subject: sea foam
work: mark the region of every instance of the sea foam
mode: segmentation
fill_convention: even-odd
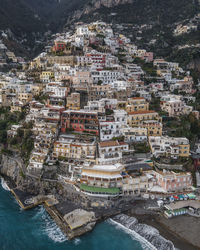
[[[142,246],[144,250],[157,250],[157,248],[155,247],[149,242],[144,238],[134,231],[130,229],[129,229],[125,226],[120,223],[115,221],[112,219],[108,219],[108,222],[112,224],[112,225],[116,225],[116,228],[121,229],[128,234],[132,236],[134,240],[138,240]]]
[[[128,216],[124,214],[120,214],[120,215],[115,216],[111,221],[116,224],[123,229],[128,233],[132,235],[142,243],[143,243],[143,247],[146,249],[159,250],[175,250],[175,248],[172,242],[162,237],[157,229],[151,226],[144,224],[142,224],[138,223],[137,219],[133,217]]]
[[[42,213],[42,218],[44,222],[42,228],[43,226],[42,230],[49,238],[55,242],[60,243],[64,242],[68,239],[67,238],[63,233],[59,227],[57,225],[50,217],[45,210],[43,206],[42,209],[38,211],[39,216],[41,216]]]
[[[4,190],[9,191],[10,191],[10,189],[7,184],[5,180],[2,178],[1,179],[1,185]]]
[[[74,242],[75,245],[79,245],[81,243],[81,239],[79,238],[75,238],[73,242]]]

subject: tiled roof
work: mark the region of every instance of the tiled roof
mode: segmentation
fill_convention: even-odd
[[[119,142],[117,141],[104,141],[106,142],[101,142],[99,143],[100,147],[106,147],[119,146]]]
[[[130,115],[143,114],[158,113],[156,111],[150,110],[148,111],[141,111],[129,112],[128,114]]]

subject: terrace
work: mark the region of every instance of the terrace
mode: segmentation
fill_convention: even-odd
[[[89,186],[85,184],[81,184],[80,187],[81,190],[89,193],[95,194],[99,194],[114,195],[118,195],[120,192],[119,188],[105,188],[99,187]]]

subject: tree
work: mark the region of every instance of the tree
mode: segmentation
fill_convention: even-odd
[[[0,142],[5,145],[7,142],[7,131],[6,130],[2,130],[1,132],[0,130]]]
[[[20,128],[18,128],[17,131],[17,135],[20,139],[21,138],[24,136],[24,130]]]

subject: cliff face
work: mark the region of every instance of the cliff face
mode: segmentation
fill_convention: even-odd
[[[69,23],[75,20],[79,20],[81,17],[81,16],[89,14],[94,12],[102,7],[112,8],[113,7],[120,5],[128,4],[133,3],[134,0],[96,0],[92,0],[85,4],[85,5],[80,11],[79,9],[74,12],[73,14],[68,17],[68,23]]]
[[[21,158],[8,156],[6,155],[2,155],[1,158],[0,170],[0,174],[4,175],[10,178],[18,185],[22,184],[23,180],[24,164]]]
[[[196,58],[191,61],[188,66],[189,69],[193,69],[199,72],[200,74],[200,57],[198,58]]]
[[[94,7],[96,8],[100,8],[101,6],[110,7],[108,8],[112,7],[122,4],[131,3],[134,1],[132,0],[99,0],[97,1],[93,1]]]

